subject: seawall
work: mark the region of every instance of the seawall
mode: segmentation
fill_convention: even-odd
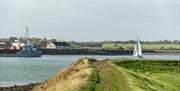
[[[42,48],[37,50],[41,50],[43,53],[43,55],[131,55],[133,54],[133,50],[110,50],[96,49],[48,49]],[[143,53],[156,53],[156,51],[152,50],[143,50]]]

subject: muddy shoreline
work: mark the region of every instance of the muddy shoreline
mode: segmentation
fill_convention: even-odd
[[[33,88],[35,86],[41,83],[32,83],[28,85],[24,85],[18,86],[17,85],[10,87],[0,87],[0,91],[31,91]]]

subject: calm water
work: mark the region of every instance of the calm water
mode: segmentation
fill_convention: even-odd
[[[40,58],[27,58],[9,57],[0,57],[0,86],[8,86],[21,85],[29,84],[30,83],[41,82],[48,79],[48,78],[56,73],[61,69],[70,64],[74,62],[81,57],[86,57],[83,55],[60,55],[56,56],[48,55],[44,55]],[[159,59],[180,60],[180,56],[176,55],[145,55],[144,58],[151,59]],[[87,57],[92,57],[98,59],[112,59],[129,57],[130,58],[132,56],[89,56]]]

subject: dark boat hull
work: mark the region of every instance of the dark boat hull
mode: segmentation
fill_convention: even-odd
[[[1,52],[0,57],[41,57],[42,53],[42,51],[21,51],[23,50],[19,51],[15,53],[2,53]]]

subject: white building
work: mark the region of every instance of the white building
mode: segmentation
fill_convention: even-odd
[[[52,42],[48,44],[47,47],[49,49],[67,49],[71,46],[66,42]]]

